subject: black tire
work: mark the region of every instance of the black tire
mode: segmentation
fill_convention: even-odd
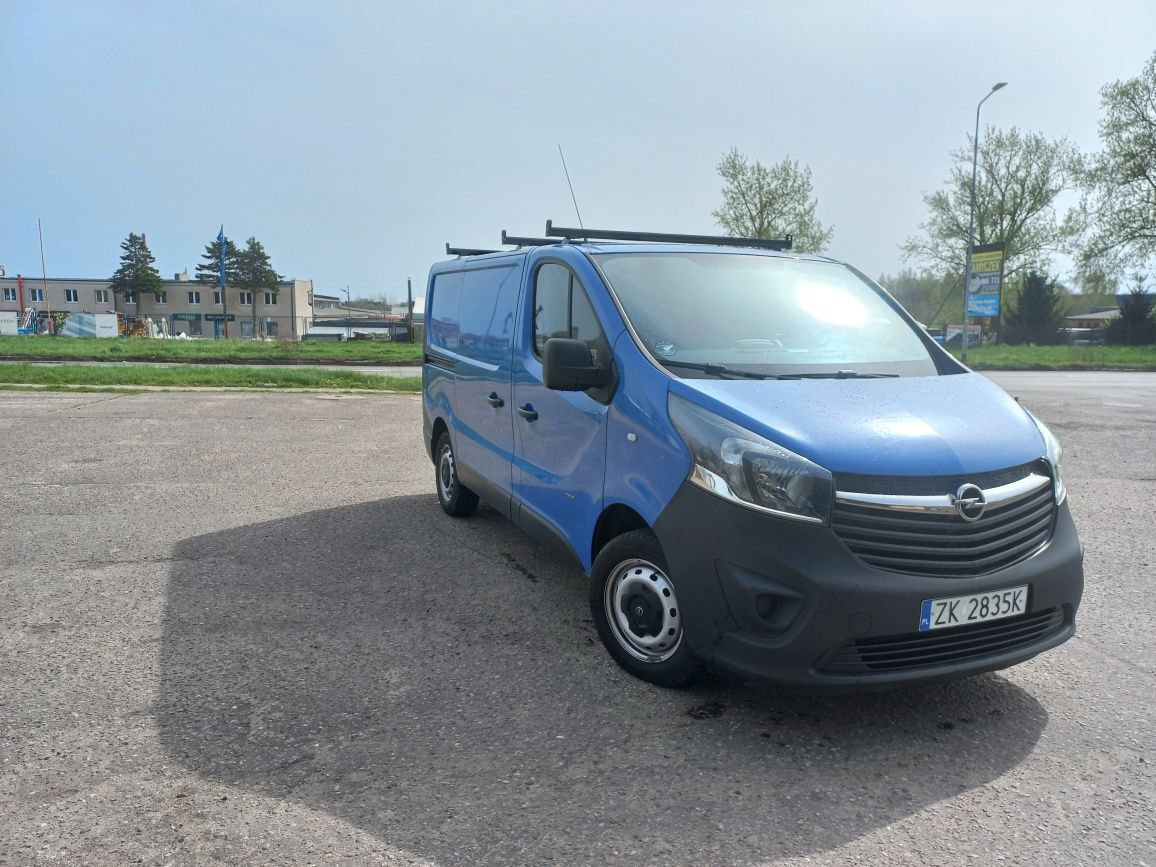
[[[604,547],[595,560],[589,584],[589,602],[594,623],[604,645],[618,664],[636,677],[664,687],[677,688],[691,684],[701,672],[701,663],[691,655],[681,628],[681,614],[661,546],[651,529],[630,531],[617,537]]]
[[[456,517],[464,517],[473,512],[479,501],[478,496],[461,483],[457,473],[456,463],[448,431],[443,431],[438,438],[435,448],[435,485],[440,505],[447,514]]]

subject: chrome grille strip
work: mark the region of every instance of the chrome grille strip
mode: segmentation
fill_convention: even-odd
[[[956,515],[885,514],[878,510],[837,509],[832,524],[838,523],[840,534],[863,536],[865,541],[890,540],[937,543],[950,546],[960,542],[982,541],[1031,524],[1045,511],[1050,515],[1052,504],[1051,492],[1040,492],[1036,497],[998,511],[992,510],[976,521],[969,523],[951,520]]]
[[[950,494],[927,496],[916,496],[836,491],[836,503],[868,508],[927,514],[954,514],[956,510],[954,497]],[[989,509],[1009,504],[1029,496],[1052,483],[1050,478],[1036,473],[1032,473],[1021,480],[983,491]]]
[[[933,501],[940,507],[952,499],[948,494],[941,497],[856,494],[838,496],[831,518],[831,529],[861,562],[884,571],[949,578],[973,577],[991,573],[1027,559],[1046,546],[1052,532],[1056,511],[1051,478],[1041,472],[1007,485],[998,486],[985,492],[990,499],[981,518],[966,522],[953,508],[923,508]]]

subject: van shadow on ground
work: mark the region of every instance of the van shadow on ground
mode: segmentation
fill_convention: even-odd
[[[353,823],[394,847],[443,862],[539,863],[622,858],[648,862],[717,863],[805,854],[834,847],[1003,775],[1032,751],[1048,717],[1031,695],[996,674],[948,685],[868,696],[811,698],[714,682],[687,692],[664,691],[633,680],[618,670],[598,644],[586,610],[582,576],[489,510],[459,522],[443,516],[432,495],[363,503],[191,538],[176,545],[168,593],[157,714],[163,745],[178,762],[209,779],[308,805]]]

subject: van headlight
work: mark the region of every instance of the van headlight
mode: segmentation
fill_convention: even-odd
[[[1045,455],[1053,470],[1054,478],[1054,493],[1056,504],[1061,504],[1066,496],[1066,489],[1062,477],[1063,450],[1058,440],[1046,425],[1033,414],[1029,413],[1036,425],[1045,443]]]
[[[673,424],[691,452],[693,463],[689,481],[719,496],[753,508],[796,520],[825,524],[829,520],[834,488],[831,472],[804,458],[673,393],[668,399],[668,411]]]

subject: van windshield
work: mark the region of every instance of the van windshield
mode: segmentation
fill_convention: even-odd
[[[873,287],[843,264],[746,254],[702,252],[630,252],[593,255],[647,352],[680,377],[725,376],[745,372],[778,376],[936,375],[936,368],[919,336]]]

